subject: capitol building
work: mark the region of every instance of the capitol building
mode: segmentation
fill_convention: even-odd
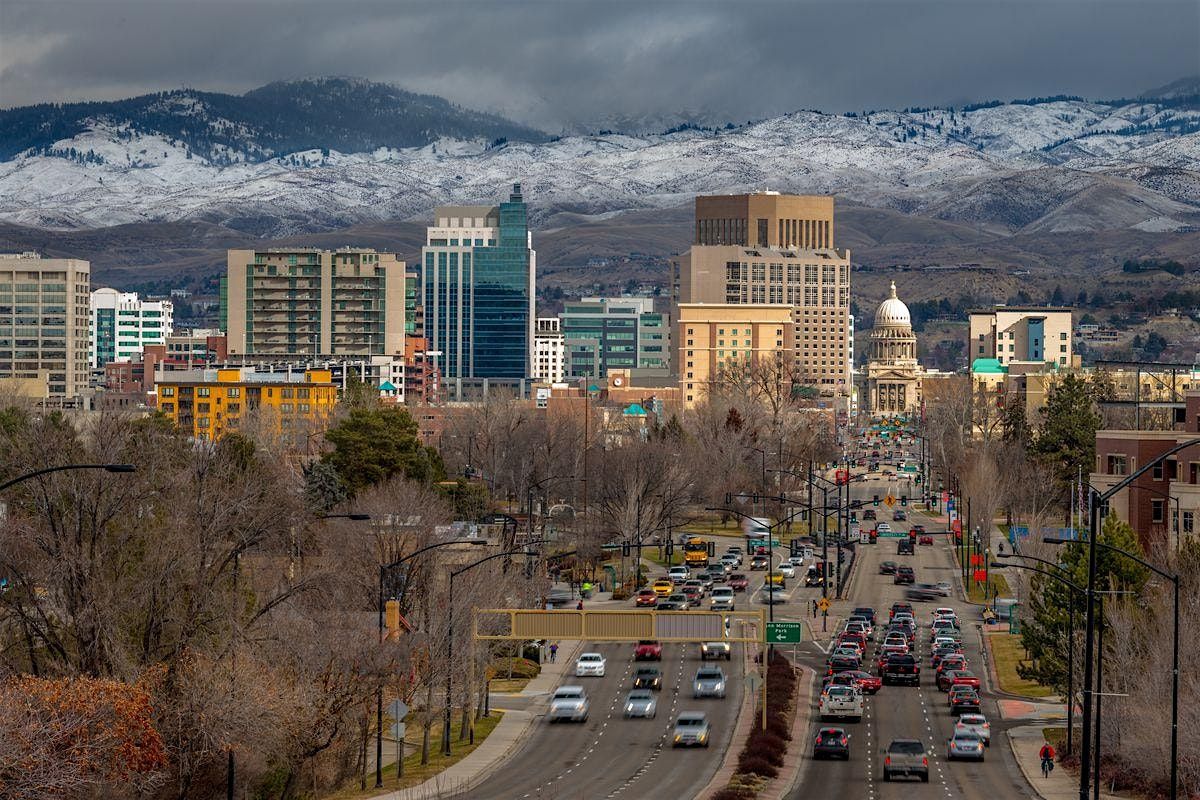
[[[890,296],[879,305],[874,318],[874,327],[870,335],[869,358],[863,383],[863,411],[874,418],[909,414],[920,410],[922,399],[922,379],[924,372],[917,359],[916,340],[908,307],[898,298],[896,286],[892,281],[890,288]]]

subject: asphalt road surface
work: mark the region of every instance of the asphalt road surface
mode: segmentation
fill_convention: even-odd
[[[951,597],[928,603],[913,603],[915,616],[924,629],[917,631],[916,650],[921,666],[921,687],[885,686],[874,696],[866,696],[864,718],[858,724],[841,721],[824,723],[844,727],[851,735],[850,761],[808,761],[803,779],[791,798],[850,797],[877,800],[923,798],[963,798],[967,800],[992,800],[1033,796],[1008,747],[983,658],[979,609]],[[935,687],[929,660],[928,623],[934,606],[954,607],[962,624],[964,650],[971,670],[982,680],[982,709],[992,726],[992,743],[983,762],[947,762],[945,745],[954,727],[946,696]],[[891,603],[903,599],[904,586],[895,586],[890,575],[878,575],[879,562],[889,560],[914,566],[917,582],[956,581],[951,542],[948,536],[935,536],[934,546],[917,546],[915,556],[898,556],[895,539],[879,539],[876,545],[858,545],[856,572],[847,600],[836,603],[833,614],[843,619],[856,606],[873,606],[879,621],[886,623]],[[883,748],[895,738],[922,738],[929,753],[930,781],[926,784],[916,779],[882,781]],[[804,645],[802,662],[823,674],[825,655],[814,642]],[[810,760],[812,742],[820,722],[815,709],[821,686],[819,678],[814,685],[812,719],[809,736],[794,743],[806,748]],[[908,522],[892,523],[896,529],[906,531],[914,523],[924,523],[931,532],[943,527],[921,514],[913,514]],[[886,495],[886,482],[861,484],[855,496]],[[874,644],[868,647],[869,667],[873,667]],[[890,518],[882,504],[878,511],[881,520]],[[805,595],[819,594],[819,590],[808,590]]]
[[[583,686],[591,701],[587,723],[549,723],[540,718],[522,748],[472,793],[472,797],[502,800],[529,798],[548,800],[663,797],[688,799],[697,795],[717,770],[731,737],[744,686],[740,645],[735,645],[732,661],[708,661],[708,665],[719,665],[727,675],[727,698],[692,698],[692,680],[701,663],[698,645],[665,644],[662,662],[634,662],[632,643],[587,645],[581,652],[602,652],[607,660],[605,678],[574,678],[572,669],[562,683]],[[637,666],[659,666],[664,678],[655,719],[624,719],[624,703]],[[673,749],[671,738],[676,717],[683,711],[703,711],[709,716],[713,740],[709,748]]]

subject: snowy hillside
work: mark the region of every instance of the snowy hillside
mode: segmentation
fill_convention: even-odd
[[[236,144],[247,136],[228,135],[204,156],[177,136],[149,132],[107,117],[86,120],[80,132],[0,162],[0,220],[40,227],[85,228],[143,221],[207,220],[266,235],[279,235],[391,219],[425,220],[436,204],[495,201],[512,181],[521,181],[538,214],[555,207],[587,214],[684,203],[697,193],[762,189],[830,193],[862,203],[983,225],[1000,231],[1173,230],[1200,226],[1200,111],[1194,103],[1140,100],[1121,105],[1055,98],[956,111],[937,109],[845,116],[800,112],[733,129],[636,136],[577,136],[546,142],[510,142],[496,146],[487,139],[441,139],[421,147],[376,149],[349,153],[321,147],[265,157],[259,144],[240,152]],[[207,126],[223,124],[206,117],[203,102],[170,97],[172,113],[200,115]]]

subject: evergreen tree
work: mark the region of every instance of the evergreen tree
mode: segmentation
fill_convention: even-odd
[[[333,467],[351,496],[367,486],[377,484],[397,475],[424,482],[439,479],[445,474],[440,457],[420,443],[417,436],[417,426],[406,409],[393,406],[352,408],[348,417],[326,433],[326,440],[334,449],[322,458]]]
[[[1080,469],[1085,475],[1091,472],[1095,457],[1095,434],[1101,420],[1095,408],[1092,388],[1087,381],[1073,374],[1069,374],[1050,389],[1044,411],[1044,423],[1031,448],[1032,453],[1055,471],[1064,490],[1076,477]]]
[[[1064,304],[1065,300],[1064,294],[1061,285],[1056,285],[1052,293],[1050,300],[1050,304],[1054,306],[1060,306]]]
[[[1025,402],[1019,396],[1006,398],[1001,420],[1003,441],[1027,446],[1032,438],[1032,432],[1026,413]]]
[[[1030,597],[1022,616],[1022,642],[1031,657],[1031,664],[1018,666],[1018,673],[1024,679],[1033,680],[1058,692],[1065,692],[1067,683],[1066,650],[1070,611],[1074,607],[1076,637],[1082,640],[1086,616],[1086,597],[1053,579],[1035,574],[1030,583]],[[1100,591],[1118,590],[1140,592],[1148,577],[1148,571],[1131,559],[1098,547],[1097,555],[1096,588]],[[1121,520],[1113,513],[1104,520],[1099,541],[1135,555],[1142,555],[1136,535],[1131,526]],[[1066,579],[1083,588],[1087,586],[1088,551],[1086,542],[1063,546],[1059,563]]]
[[[330,463],[323,461],[316,461],[304,467],[305,497],[310,509],[318,513],[327,513],[347,498],[347,490],[338,472]]]

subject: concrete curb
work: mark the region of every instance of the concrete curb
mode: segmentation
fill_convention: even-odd
[[[1040,763],[1037,757],[1037,749],[1041,740],[1041,729],[1044,725],[1030,725],[1011,728],[1006,733],[1008,743],[1022,775],[1037,797],[1047,800],[1075,800],[1078,796],[1078,785],[1077,778],[1069,773],[1060,765],[1055,768],[1047,779],[1040,775]],[[1101,791],[1101,800],[1123,800],[1119,796]],[[1022,739],[1028,739],[1032,744],[1026,747],[1023,753],[1017,742]]]
[[[421,800],[459,796],[464,796],[487,776],[495,765],[508,759],[523,743],[528,732],[542,715],[541,706],[548,702],[550,692],[540,690],[528,691],[531,685],[544,675],[549,679],[550,675],[544,672],[517,694],[534,698],[527,710],[496,710],[503,714],[499,723],[477,749],[456,763],[421,784],[384,795],[377,796],[376,800]],[[576,640],[567,648],[560,648],[555,664],[566,664],[573,661],[583,646],[583,642]],[[565,665],[563,671],[554,676],[553,682],[556,686],[566,673]],[[484,751],[489,742],[499,744]]]
[[[708,784],[697,793],[696,797],[703,798],[725,787],[735,773],[740,752],[754,724],[756,715],[754,713],[758,692],[743,691],[742,703],[739,708],[730,741],[721,764]],[[743,664],[745,673],[756,666],[752,658],[748,657],[747,648],[743,648]]]
[[[760,796],[761,800],[782,800],[796,788],[803,779],[809,762],[808,754],[804,749],[808,741],[807,730],[811,720],[812,693],[816,675],[815,670],[803,668],[808,674],[808,680],[804,682],[803,697],[798,690],[796,697],[796,704],[791,731],[792,736],[780,777],[772,781]]]

